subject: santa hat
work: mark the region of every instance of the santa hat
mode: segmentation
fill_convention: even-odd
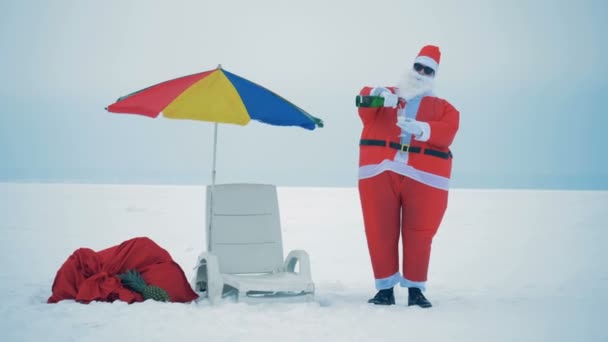
[[[415,63],[419,63],[432,68],[436,73],[438,68],[440,60],[441,53],[438,46],[430,45],[425,45],[420,51],[414,62]]]

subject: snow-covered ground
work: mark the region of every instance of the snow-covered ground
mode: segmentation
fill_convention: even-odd
[[[357,190],[353,188],[278,188],[285,250],[304,249],[310,254],[317,295],[314,303],[249,305],[227,301],[213,307],[206,301],[188,304],[147,302],[130,305],[121,302],[81,304],[69,301],[46,305],[56,271],[70,254],[81,246],[97,250],[109,247],[136,236],[148,236],[169,251],[190,278],[198,254],[204,247],[204,186],[83,185],[61,184],[0,184],[0,256],[5,266],[0,274],[0,341],[263,341],[608,341],[608,297],[608,192],[477,190],[452,190],[447,214],[434,243],[427,296],[434,304],[432,310],[406,307],[407,290],[396,290],[398,305],[387,307],[370,306],[365,301],[375,293],[365,240]]]

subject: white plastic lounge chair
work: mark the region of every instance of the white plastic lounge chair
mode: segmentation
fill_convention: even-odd
[[[206,217],[207,251],[200,254],[195,268],[196,272],[193,281],[193,287],[203,298],[205,293],[213,304],[224,296],[235,295],[238,301],[250,302],[269,301],[311,301],[314,296],[314,284],[311,277],[309,255],[304,250],[293,250],[284,260],[277,193],[275,185],[253,184],[223,184],[207,188],[207,213]]]

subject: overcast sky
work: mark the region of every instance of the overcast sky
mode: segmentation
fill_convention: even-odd
[[[411,64],[422,44],[438,44],[443,52],[437,79],[437,93],[461,111],[461,128],[451,149],[455,155],[452,187],[608,189],[608,166],[606,144],[607,113],[603,99],[608,91],[608,47],[606,15],[608,7],[603,1],[405,1],[391,0],[357,1],[244,1],[25,1],[0,2],[0,181],[38,181],[209,184],[211,171],[213,125],[209,123],[106,113],[104,108],[121,96],[162,81],[222,66],[227,70],[273,90],[324,121],[327,127],[311,131],[293,127],[274,127],[252,122],[249,126],[219,126],[217,182],[264,182],[287,186],[357,186],[358,141],[362,126],[354,105],[354,96],[365,85],[394,85]]]

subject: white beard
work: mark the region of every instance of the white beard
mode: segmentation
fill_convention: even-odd
[[[425,93],[432,93],[435,83],[434,77],[429,76],[425,75],[421,75],[413,69],[408,70],[410,71],[404,74],[398,84],[398,95],[408,101],[415,97]]]

